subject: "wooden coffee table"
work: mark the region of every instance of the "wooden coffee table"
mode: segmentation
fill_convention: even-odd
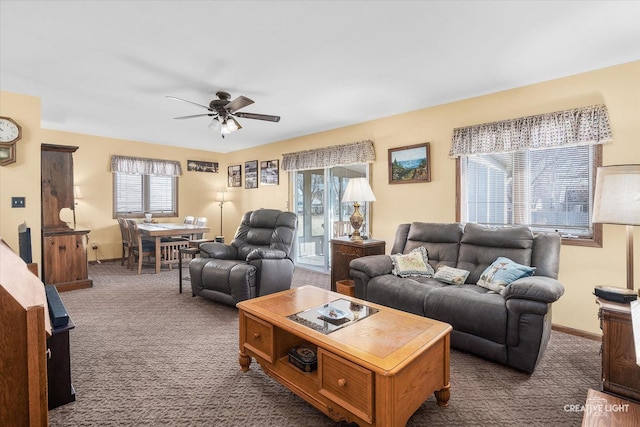
[[[447,406],[450,395],[449,374],[450,325],[311,286],[305,286],[241,302],[237,306],[239,310],[239,361],[243,372],[249,369],[252,356],[265,372],[318,409],[336,421],[344,420],[364,426],[404,426],[410,417],[433,392],[439,406]],[[306,372],[289,362],[288,350],[300,344],[307,344],[317,350],[317,370]],[[332,315],[347,315],[342,319],[325,319],[317,312],[328,304]]]

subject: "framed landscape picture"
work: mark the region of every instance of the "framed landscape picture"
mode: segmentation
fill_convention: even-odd
[[[258,188],[258,160],[250,161],[245,162],[245,188],[247,189]]]
[[[279,160],[271,160],[269,161],[264,161],[260,162],[260,183],[263,185],[279,185]]]
[[[233,166],[228,166],[228,187],[242,187],[241,165],[235,165]]]
[[[414,145],[390,149],[388,150],[389,176],[389,184],[395,184],[408,183],[427,182],[431,182],[430,165],[429,143],[423,143]]]

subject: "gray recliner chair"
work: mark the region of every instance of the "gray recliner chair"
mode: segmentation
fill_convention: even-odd
[[[290,289],[294,268],[290,255],[297,229],[297,216],[293,213],[270,209],[261,209],[245,213],[232,241],[231,244],[209,242],[200,244],[200,257],[192,259],[189,266],[193,294],[234,306],[240,301],[284,290]]]

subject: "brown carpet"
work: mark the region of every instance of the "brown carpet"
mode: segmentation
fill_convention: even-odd
[[[65,305],[76,326],[71,332],[72,380],[76,390],[76,401],[49,411],[50,426],[289,426],[314,427],[333,426],[337,424],[263,373],[257,364],[253,363],[249,372],[243,373],[239,370],[237,309],[197,297],[192,299],[189,284],[182,294],[178,293],[178,271],[164,271],[157,275],[145,267],[141,277],[114,262],[89,266],[94,288],[61,293]],[[408,422],[407,426],[579,426],[583,414],[566,410],[567,405],[584,404],[588,388],[598,388],[600,371],[599,343],[553,331],[548,348],[535,373],[531,376],[456,350],[451,350],[451,399],[447,408],[438,407],[433,396],[423,404]],[[308,284],[328,288],[330,276],[300,269],[294,273],[294,286]]]

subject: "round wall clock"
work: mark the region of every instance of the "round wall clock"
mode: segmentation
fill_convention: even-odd
[[[0,144],[13,144],[21,138],[21,126],[16,122],[12,119],[8,117],[4,117],[0,116]]]

